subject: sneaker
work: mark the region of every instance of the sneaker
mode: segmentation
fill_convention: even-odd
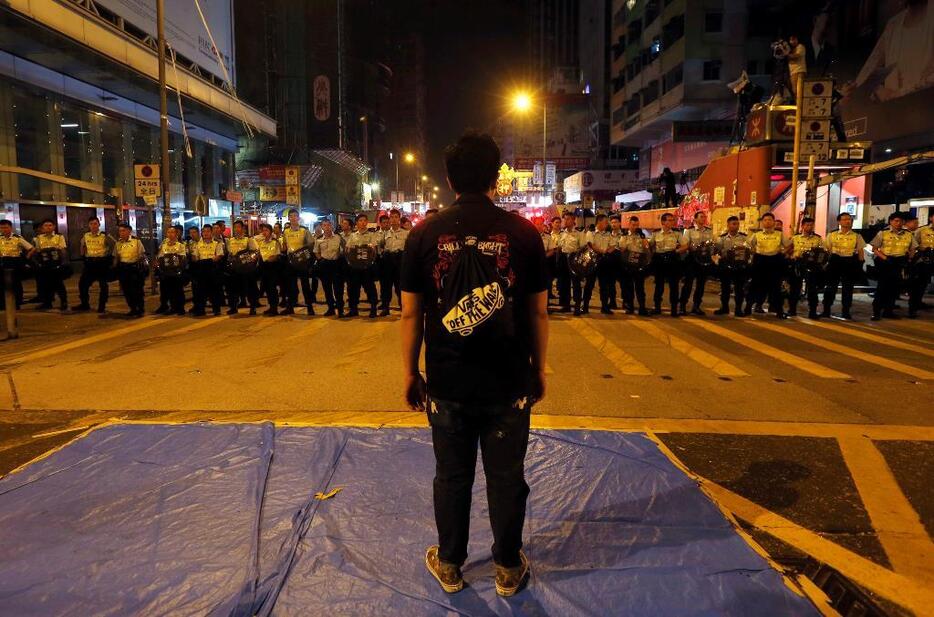
[[[463,576],[459,567],[445,562],[441,561],[439,557],[439,546],[435,545],[428,548],[425,557],[425,564],[427,569],[438,582],[444,592],[451,594],[456,593],[462,590],[464,586]],[[499,590],[499,568],[497,568],[497,590]]]
[[[843,311],[841,315],[842,319],[847,320],[852,320],[851,312],[847,311]]]
[[[503,597],[509,597],[514,595],[521,587],[528,575],[529,571],[529,561],[521,549],[519,554],[521,562],[519,566],[508,568],[497,565],[495,567],[496,570],[495,583],[497,594]]]

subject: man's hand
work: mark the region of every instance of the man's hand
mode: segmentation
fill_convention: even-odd
[[[425,380],[420,373],[416,373],[405,376],[404,395],[405,399],[411,410],[416,411],[423,411],[426,409],[427,391]]]
[[[530,396],[533,404],[539,402],[545,397],[546,389],[546,379],[544,370],[533,371]]]

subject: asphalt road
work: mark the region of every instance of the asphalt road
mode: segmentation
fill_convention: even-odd
[[[866,297],[857,297],[856,321],[794,319],[781,322],[770,316],[689,318],[608,316],[552,317],[547,398],[535,409],[536,425],[646,431],[657,437],[688,470],[710,484],[712,492],[780,562],[801,566],[807,558],[843,571],[864,599],[884,613],[905,614],[918,606],[889,588],[931,589],[934,576],[930,535],[934,529],[934,501],[929,483],[934,474],[934,311],[926,311],[921,320],[869,322]],[[274,318],[240,316],[209,318],[148,317],[131,321],[119,315],[41,313],[27,307],[20,313],[21,338],[0,342],[0,473],[5,473],[103,422],[116,419],[158,421],[234,421],[267,419],[283,422],[425,423],[423,416],[406,412],[400,393],[399,318],[340,320],[302,315]],[[112,302],[113,311],[123,312],[122,300]]]

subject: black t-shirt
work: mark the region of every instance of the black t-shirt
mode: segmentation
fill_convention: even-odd
[[[532,224],[524,218],[498,208],[484,195],[462,195],[457,202],[414,228],[407,238],[403,260],[401,285],[403,291],[422,294],[425,313],[425,336],[428,394],[438,400],[485,403],[511,402],[528,395],[532,378],[529,312],[529,296],[546,291],[547,281],[544,248],[539,234]],[[439,310],[439,294],[444,276],[459,248],[458,239],[476,235],[486,251],[495,250],[496,267],[503,280],[508,282],[508,293],[512,299],[514,335],[455,349],[448,341]]]

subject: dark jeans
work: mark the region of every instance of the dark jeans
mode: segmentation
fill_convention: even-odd
[[[185,298],[184,287],[185,279],[181,276],[163,276],[160,281],[160,308],[166,309],[179,314],[184,313],[185,309]]]
[[[204,312],[209,301],[215,314],[220,311],[223,304],[223,294],[218,267],[213,260],[199,260],[193,263],[193,299],[194,311],[199,314]]]
[[[136,263],[132,264],[120,264],[117,268],[118,279],[127,304],[131,311],[144,311],[144,294],[145,274],[140,270]]]
[[[381,310],[389,310],[391,300],[394,291],[398,302],[401,308],[401,275],[402,251],[394,253],[387,253],[382,257],[380,265],[380,298]]]
[[[849,313],[852,303],[855,282],[860,273],[860,260],[856,257],[846,257],[831,255],[826,274],[826,284],[823,299],[823,312],[829,315],[836,296],[838,285],[842,286],[842,308],[844,313]]]
[[[769,256],[756,254],[753,258],[752,268],[752,288],[747,302],[760,305],[768,298],[770,312],[777,314],[783,314],[782,279],[785,272],[784,255],[778,254]]]
[[[68,306],[67,294],[62,273],[57,270],[44,270],[40,269],[36,271],[37,294],[41,304],[47,306],[51,306],[57,294],[62,306]]]
[[[321,280],[325,295],[326,302],[329,310],[337,310],[342,311],[344,306],[343,289],[344,285],[342,267],[339,259],[331,260],[321,259],[316,262],[316,267],[317,273]]]
[[[795,312],[802,295],[802,284],[806,284],[806,294],[809,311],[816,311],[819,300],[819,290],[823,288],[821,281],[823,277],[823,273],[817,272],[801,273],[805,276],[801,276],[797,271],[792,271],[788,278],[789,286],[789,307],[790,311]]]
[[[633,310],[637,302],[640,310],[645,309],[646,300],[645,287],[645,280],[646,276],[645,272],[638,272],[630,271],[623,274],[623,287],[622,296],[624,305],[627,310]]]
[[[84,268],[79,279],[78,289],[81,306],[89,306],[90,294],[90,288],[96,282],[99,286],[100,294],[99,292],[98,309],[105,309],[109,296],[109,282],[108,284],[109,270],[113,259],[109,257],[89,257],[85,259]]]
[[[885,260],[876,258],[875,263],[878,273],[878,282],[872,305],[873,314],[877,315],[883,312],[888,312],[892,310],[901,291],[902,277],[902,269],[906,266],[906,257],[889,257]]]
[[[287,278],[286,299],[288,306],[294,309],[298,304],[299,283],[300,285],[303,298],[306,306],[312,309],[314,300],[311,289],[308,271],[304,271],[298,272],[289,266],[286,275]]]
[[[281,280],[281,262],[275,261],[265,261],[260,264],[259,272],[264,294],[266,295],[269,310],[278,310],[279,302],[279,287]]]
[[[732,288],[735,299],[735,311],[738,312],[742,311],[745,297],[745,287],[747,282],[748,276],[745,269],[740,269],[732,270],[724,269],[720,274],[720,282],[721,290],[720,295],[721,309],[728,310],[729,306],[729,300]]]
[[[580,307],[582,292],[581,283],[580,279],[572,274],[569,268],[569,259],[571,255],[566,253],[558,253],[557,274],[559,301],[560,306],[564,309],[570,309],[572,290],[573,287],[573,300],[576,308]]]
[[[619,261],[615,255],[605,255],[599,260],[597,268],[597,277],[600,288],[600,300],[602,309],[609,308],[615,296],[615,285],[617,277],[617,271],[619,267]]]
[[[254,309],[259,306],[259,298],[257,286],[256,275],[246,275],[234,273],[229,273],[226,278],[226,285],[228,305],[229,309],[237,309],[241,299],[246,298],[249,307]]]
[[[430,401],[429,421],[431,425],[436,467],[434,483],[434,507],[440,547],[439,556],[442,561],[462,566],[467,557],[472,489],[476,467],[477,445],[480,445],[487,486],[490,519],[494,540],[492,551],[494,563],[506,567],[520,566],[519,552],[522,547],[522,537],[529,487],[524,478],[524,462],[529,439],[530,407],[519,409],[509,404],[477,406],[451,402]]]
[[[707,280],[707,273],[704,266],[697,263],[693,259],[689,258],[685,265],[685,273],[680,295],[680,304],[683,308],[687,303],[688,299],[692,298],[693,307],[698,308],[701,306]],[[691,293],[693,286],[693,298]]]
[[[667,263],[657,254],[654,261],[655,277],[654,275],[655,287],[653,297],[654,307],[660,310],[666,284],[669,290],[669,298],[672,311],[677,311],[679,294],[678,284],[680,277],[680,264],[676,257]]]
[[[367,300],[371,307],[371,311],[375,311],[377,307],[377,295],[375,283],[375,268],[371,267],[366,269],[347,268],[348,280],[348,302],[350,310],[354,311],[358,309],[358,305],[360,301],[361,287],[366,294]]]

